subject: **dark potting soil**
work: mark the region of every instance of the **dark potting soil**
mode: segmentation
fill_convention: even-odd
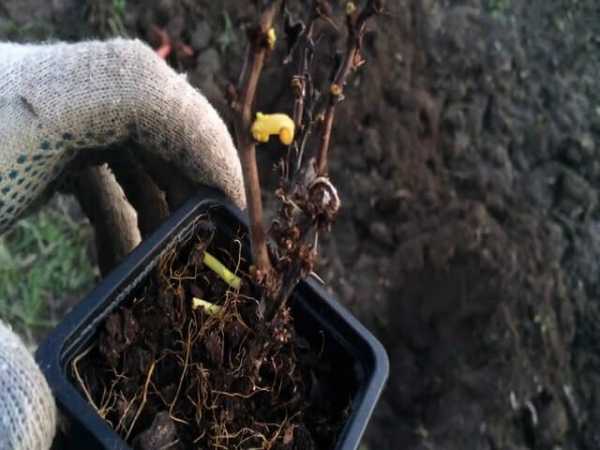
[[[71,366],[73,378],[83,394],[105,420],[135,449],[270,449],[293,450],[332,449],[349,411],[353,385],[351,363],[329,353],[322,339],[307,340],[296,332],[292,311],[285,308],[269,325],[259,318],[261,307],[243,271],[247,266],[241,255],[241,239],[220,243],[213,241],[214,229],[212,222],[207,219],[198,222],[195,236],[164,255],[145,283],[133,291],[129,299],[105,320],[92,347],[74,360]],[[207,248],[227,267],[238,272],[244,281],[238,293],[201,262]],[[217,314],[209,314],[203,308],[192,309],[192,298],[201,298],[222,308]]]
[[[318,272],[359,319],[385,344],[391,359],[390,380],[369,426],[363,446],[370,449],[460,450],[469,449],[531,450],[536,449],[590,450],[600,448],[600,282],[599,195],[600,184],[600,90],[596,88],[600,68],[597,0],[561,1],[533,0],[407,0],[386,2],[386,15],[366,34],[366,65],[355,75],[344,102],[337,108],[330,173],[344,204],[330,238],[320,241],[321,266]],[[229,123],[229,107],[220,87],[239,77],[246,40],[241,32],[254,16],[254,1],[128,0],[123,20],[129,36],[151,41],[153,26],[165,27],[172,39],[193,46],[195,55],[183,61],[173,53],[167,62],[186,73]],[[5,40],[79,40],[110,35],[114,18],[111,0],[6,0],[0,8],[0,36]],[[288,111],[292,104],[289,73],[274,58],[268,62],[259,89],[257,111]],[[271,167],[280,156],[279,150],[256,152],[266,195],[278,186]],[[265,211],[279,207],[265,195]]]

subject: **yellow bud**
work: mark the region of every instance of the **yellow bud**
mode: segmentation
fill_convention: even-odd
[[[269,47],[272,51],[275,47],[276,42],[277,38],[276,33],[274,28],[270,28],[267,33],[267,42],[269,46]]]
[[[356,10],[357,8],[354,2],[350,1],[346,3],[346,8],[345,8],[347,16],[353,14]]]
[[[335,83],[333,83],[330,87],[330,91],[333,96],[340,96],[342,93],[342,88],[339,84]]]

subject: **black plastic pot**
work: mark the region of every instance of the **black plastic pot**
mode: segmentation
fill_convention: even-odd
[[[93,292],[62,321],[37,351],[36,358],[50,385],[60,409],[70,422],[65,444],[66,448],[79,448],[89,450],[130,450],[130,448],[95,411],[76,387],[69,374],[69,368],[73,359],[88,347],[103,320],[121,303],[127,299],[130,292],[142,283],[163,252],[185,238],[193,231],[195,219],[208,212],[222,223],[246,227],[247,220],[237,208],[231,206],[219,192],[205,189],[179,209],[96,287]],[[352,412],[338,439],[335,450],[354,450],[358,448],[362,436],[383,388],[389,372],[388,357],[383,347],[371,333],[313,279],[300,282],[295,292],[296,298],[293,303],[295,322],[298,331],[307,339],[318,339],[325,342],[326,353],[349,362],[350,372],[340,373],[340,377],[352,382]]]

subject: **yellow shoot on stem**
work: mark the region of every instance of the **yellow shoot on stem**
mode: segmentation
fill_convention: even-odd
[[[350,15],[354,13],[355,12],[357,8],[354,2],[350,1],[349,0],[346,4],[345,11],[347,15]]]
[[[255,120],[251,128],[251,132],[254,139],[259,142],[264,143],[268,142],[271,135],[278,135],[281,142],[285,145],[289,145],[294,141],[295,125],[292,119],[287,115],[282,113],[268,114],[264,114],[257,112]]]
[[[205,300],[199,298],[193,297],[192,302],[192,309],[195,310],[201,308],[209,315],[218,315],[222,311],[222,307],[209,302]]]
[[[235,289],[239,289],[241,285],[241,281],[239,277],[238,277],[228,269],[224,265],[208,252],[205,252],[203,259],[204,264],[217,274],[221,278],[230,286]]]
[[[277,36],[274,28],[270,28],[267,33],[267,42],[270,49],[273,50],[275,47],[277,39]]]

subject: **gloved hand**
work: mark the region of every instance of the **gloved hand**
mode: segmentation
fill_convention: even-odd
[[[105,146],[130,138],[138,141],[144,150],[163,160],[172,162],[190,181],[211,185],[221,189],[240,207],[246,206],[239,160],[229,132],[218,114],[201,94],[188,84],[184,76],[177,74],[148,47],[139,41],[117,39],[106,42],[89,42],[77,44],[27,45],[0,43],[0,233],[6,231],[32,202],[42,194],[53,180],[61,175],[66,165],[85,148]],[[20,340],[5,326],[0,323],[0,450],[45,450],[50,447],[55,432],[56,414],[54,402],[44,378]]]

